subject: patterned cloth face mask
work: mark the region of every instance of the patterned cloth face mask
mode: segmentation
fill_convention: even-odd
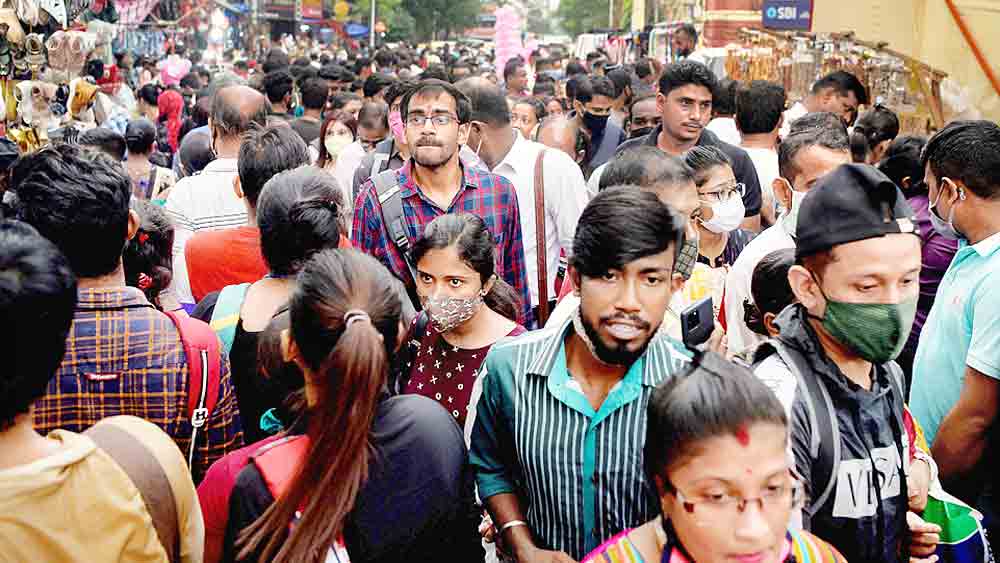
[[[473,317],[484,303],[484,298],[487,292],[483,289],[473,297],[467,298],[445,297],[438,298],[432,297],[426,297],[422,298],[423,309],[428,315],[431,322],[436,330],[441,333],[446,333],[461,325]]]

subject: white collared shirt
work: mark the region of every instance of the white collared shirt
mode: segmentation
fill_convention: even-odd
[[[548,149],[543,160],[544,204],[546,215],[545,219],[546,263],[549,301],[555,299],[554,281],[558,270],[560,250],[565,250],[569,254],[579,218],[588,201],[585,181],[579,166],[567,155],[560,150]],[[535,165],[539,151],[547,149],[546,145],[524,139],[520,132],[515,130],[516,139],[508,154],[491,172],[506,177],[514,186],[517,194],[528,281],[533,306],[537,306],[539,297],[538,282],[534,178]]]
[[[184,251],[187,242],[196,232],[204,230],[216,230],[247,225],[248,216],[244,202],[236,196],[233,181],[237,176],[237,158],[219,158],[209,163],[200,174],[183,178],[170,190],[165,207],[175,226],[173,250],[173,278],[170,287],[183,305],[195,303],[190,287]]]

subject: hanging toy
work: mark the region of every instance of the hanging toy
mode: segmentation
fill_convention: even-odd
[[[37,33],[33,33],[26,36],[25,42],[26,60],[33,77],[37,76],[46,61],[44,39],[42,35]]]
[[[13,44],[11,50],[14,68],[13,78],[16,80],[28,80],[32,79],[32,74],[30,70],[29,65],[26,59],[27,54],[25,48],[19,44]]]
[[[13,71],[13,62],[10,44],[7,38],[8,25],[5,23],[0,23],[0,79],[5,80],[11,78]]]

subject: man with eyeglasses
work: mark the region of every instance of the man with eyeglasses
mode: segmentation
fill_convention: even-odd
[[[361,187],[371,176],[388,169],[399,170],[410,157],[409,149],[406,144],[405,133],[405,127],[400,110],[402,100],[406,93],[416,87],[416,82],[408,81],[396,81],[383,91],[385,102],[388,106],[387,123],[389,128],[390,135],[376,145],[374,152],[366,154],[355,170],[352,182],[352,201],[360,192]]]
[[[358,116],[357,139],[366,154],[374,151],[377,145],[388,138],[389,133],[388,114],[389,108],[383,101],[364,102]]]
[[[802,527],[830,542],[851,562],[887,562],[918,561],[933,556],[941,528],[924,522],[918,514],[926,507],[928,486],[935,471],[930,455],[910,446],[917,441],[909,413],[904,410],[903,373],[894,360],[906,343],[916,311],[921,263],[921,241],[912,210],[893,182],[870,165],[843,164],[816,182],[799,207],[795,235],[796,264],[788,270],[788,281],[796,300],[773,321],[780,334],[756,351],[754,374],[770,387],[785,406],[791,425],[791,449],[797,472],[808,486],[810,501],[802,512]]]
[[[745,216],[741,227],[754,232],[760,231],[761,189],[754,164],[744,150],[721,140],[706,127],[712,116],[713,97],[718,88],[718,83],[714,74],[703,64],[688,60],[667,65],[660,79],[656,102],[661,115],[661,123],[646,136],[628,140],[617,149],[619,153],[636,146],[654,146],[669,154],[679,156],[696,146],[714,146],[723,151],[729,158],[737,181],[745,186],[742,196]]]
[[[361,188],[354,217],[352,240],[353,246],[376,257],[406,285],[411,297],[415,295],[414,267],[408,251],[434,218],[447,213],[473,213],[483,218],[496,241],[499,273],[521,298],[522,312],[518,322],[529,323],[531,302],[528,288],[517,195],[510,181],[479,167],[466,165],[459,156],[459,148],[468,141],[472,108],[468,97],[449,83],[434,79],[421,82],[402,98],[401,111],[405,124],[405,137],[412,158],[397,171],[386,171],[368,180]]]

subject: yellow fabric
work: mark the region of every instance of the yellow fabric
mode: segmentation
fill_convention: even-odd
[[[94,562],[167,563],[166,553],[159,540],[141,496],[124,471],[86,436],[58,429],[47,436],[61,444],[60,450],[55,454],[28,464],[0,471],[0,562],[50,561],[63,563]],[[182,456],[170,438],[155,426],[134,417],[114,417],[103,423],[118,424],[139,437],[160,461],[171,482],[177,500],[182,542],[181,550],[184,563],[202,561],[204,532],[199,503]]]
[[[112,424],[138,438],[157,459],[168,478],[177,506],[181,544],[180,553],[182,563],[200,563],[203,559],[205,529],[197,492],[184,456],[172,438],[155,425],[145,420],[132,416],[116,416],[102,420],[99,424]]]
[[[886,41],[892,48],[948,73],[949,77],[968,89],[971,104],[981,112],[983,118],[1000,122],[1000,96],[993,89],[966,42],[943,0],[814,0],[813,31],[820,32],[855,31],[858,38],[875,42]],[[955,4],[995,74],[1000,75],[1000,36],[994,31],[1000,27],[1000,3],[990,0],[955,0]]]

